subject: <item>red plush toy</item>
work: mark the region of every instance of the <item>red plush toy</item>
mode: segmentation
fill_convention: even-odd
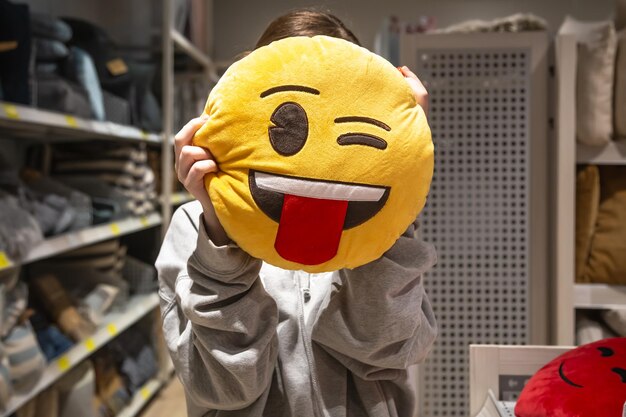
[[[626,399],[626,338],[612,338],[581,346],[557,357],[537,372],[527,383],[520,396],[515,409],[516,417],[621,417]]]

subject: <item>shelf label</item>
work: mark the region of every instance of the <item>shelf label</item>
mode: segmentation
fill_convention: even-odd
[[[110,226],[111,232],[116,236],[120,234],[121,232],[119,225],[116,223],[112,223]]]
[[[8,118],[13,119],[19,120],[20,118],[19,113],[16,106],[9,104],[4,104],[4,110]]]
[[[141,222],[142,226],[146,227],[150,225],[150,223],[147,217],[146,216],[142,216],[140,219],[140,224]]]
[[[92,339],[94,338],[90,338],[85,341],[85,345],[86,349],[88,352],[92,352],[95,350],[96,346],[95,341]]]
[[[71,368],[71,362],[69,358],[66,356],[61,356],[57,361],[58,366],[60,370],[60,371],[64,372]]]
[[[74,117],[70,115],[65,115],[65,117],[67,125],[73,128],[77,128],[78,127],[78,123],[75,117]]]
[[[5,252],[1,251],[0,252],[0,269],[3,269],[11,267],[13,264],[8,257]]]
[[[151,390],[147,387],[145,387],[140,390],[140,394],[143,399],[146,400],[151,396]]]
[[[147,131],[143,130],[141,130],[141,137],[143,140],[147,140],[149,139],[149,135]]]
[[[111,336],[115,336],[118,332],[118,330],[115,324],[111,323],[107,325],[107,331]]]

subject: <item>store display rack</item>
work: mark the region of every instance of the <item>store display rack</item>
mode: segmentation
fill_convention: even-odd
[[[51,237],[34,246],[22,260],[9,259],[6,253],[0,251],[0,271],[59,255],[65,252],[113,238],[139,232],[154,227],[161,226],[162,235],[167,229],[173,208],[194,199],[188,192],[173,192],[174,163],[173,158],[173,133],[177,128],[173,125],[174,103],[174,50],[182,51],[200,64],[207,80],[216,82],[218,78],[215,65],[209,55],[194,45],[181,33],[174,28],[175,4],[174,0],[161,0],[162,12],[162,98],[163,132],[153,133],[134,127],[103,121],[90,120],[71,115],[0,101],[0,135],[5,139],[16,138],[15,145],[32,142],[49,143],[98,140],[116,143],[129,142],[160,146],[162,157],[160,167],[162,189],[159,199],[161,210],[141,217],[130,217]],[[4,409],[0,410],[0,417],[10,416],[26,403],[56,382],[60,378],[126,329],[146,316],[151,315],[158,321],[159,296],[155,293],[130,297],[126,308],[107,314],[101,327],[89,338],[76,344],[62,356],[49,363],[35,387],[26,393],[15,393]],[[117,417],[135,417],[150,400],[169,380],[174,371],[163,341],[159,337],[154,346],[159,362],[159,373],[137,391],[129,404],[119,413]],[[205,22],[212,22],[212,0],[207,0]],[[210,51],[210,31],[206,31],[206,48]],[[152,242],[158,247],[161,242]]]
[[[160,144],[163,136],[159,133],[150,133],[132,126],[118,124],[106,121],[89,120],[66,114],[0,101],[0,127],[2,131],[17,137],[25,137],[36,140],[50,142],[77,139],[83,140],[88,139],[99,139],[121,141],[142,141],[155,144]]]
[[[595,284],[575,284],[575,255],[576,165],[581,164],[626,165],[626,138],[616,138],[605,146],[590,146],[578,143],[576,139],[576,87],[577,43],[574,36],[559,34],[556,38],[556,72],[557,76],[556,113],[555,183],[554,220],[555,251],[554,256],[554,315],[555,343],[562,345],[572,345],[575,341],[575,315],[577,309],[602,309],[619,307],[623,308],[626,304],[626,287],[617,285]]]
[[[52,384],[73,368],[116,337],[122,332],[152,311],[159,305],[159,299],[156,293],[145,295],[132,296],[128,301],[126,308],[111,313],[104,317],[103,323],[91,337],[77,344],[67,352],[49,364],[35,387],[24,394],[15,394],[10,401],[0,417],[8,417],[27,402]],[[155,387],[151,384],[146,392],[153,393]]]
[[[128,218],[67,233],[52,237],[45,240],[38,245],[32,248],[26,257],[20,263],[25,264],[54,256],[75,249],[109,239],[141,231],[161,224],[161,216],[157,213],[153,213],[146,216]],[[10,268],[18,263],[10,259],[4,252],[0,252],[0,270]]]

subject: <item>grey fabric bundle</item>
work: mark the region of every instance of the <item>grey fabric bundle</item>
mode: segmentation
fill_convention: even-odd
[[[156,374],[158,370],[156,357],[148,338],[137,326],[135,331],[130,330],[125,332],[112,342],[110,347],[121,372],[125,378],[129,390],[132,394],[139,389],[149,378]]]
[[[102,90],[105,116],[107,120],[117,124],[129,125],[131,122],[131,116],[130,105],[128,101],[105,90]]]
[[[121,218],[127,216],[132,213],[132,201],[120,191],[103,180],[93,176],[76,174],[74,175],[55,175],[55,179],[73,188],[75,188],[89,195],[92,201],[93,219],[93,223],[97,224]]]
[[[39,225],[33,216],[19,205],[17,198],[1,190],[0,191],[0,250],[6,253],[9,258],[16,262],[18,262],[26,256],[32,247],[33,247],[43,240],[43,233]]]
[[[39,346],[32,328],[29,322],[27,321],[15,326],[3,341],[7,355],[9,364],[9,372],[13,389],[17,392],[27,392],[36,384],[43,373],[45,369],[46,363],[45,358]]]
[[[77,212],[68,199],[49,190],[34,191],[23,182],[19,177],[17,171],[11,170],[0,171],[0,187],[16,196],[22,209],[26,210],[33,215],[39,224],[44,235],[51,235],[60,233],[70,229],[76,218]]]
[[[153,265],[150,265],[130,256],[127,256],[124,263],[123,277],[129,284],[129,289],[132,294],[147,294],[156,291],[158,285],[156,271]]]
[[[62,77],[56,73],[36,72],[36,107],[69,114],[88,119],[92,117],[92,110],[89,101],[87,91],[81,86]]]
[[[115,190],[129,199],[129,203],[127,207],[132,214],[139,216],[154,211],[154,201],[156,197],[154,173],[148,164],[146,147],[142,145],[138,146],[131,145],[110,147],[104,146],[98,149],[81,145],[75,146],[67,146],[57,150],[54,155],[54,175],[63,176],[63,181],[82,175],[97,178],[104,181]]]
[[[46,176],[36,175],[26,180],[28,187],[39,196],[44,196],[47,194],[52,194],[63,198],[67,200],[68,205],[72,208],[73,214],[71,222],[65,231],[76,230],[90,226],[92,223],[92,205],[90,197],[87,194],[67,186],[60,182]]]

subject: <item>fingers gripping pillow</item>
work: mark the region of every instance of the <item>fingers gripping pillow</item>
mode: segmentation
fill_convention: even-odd
[[[626,403],[626,338],[611,338],[581,346],[556,358],[541,369],[527,382],[517,402],[514,414],[518,417],[621,417],[624,404]]]
[[[205,110],[210,117],[194,138],[194,144],[208,148],[219,166],[219,173],[206,175],[205,183],[217,215],[230,238],[251,255],[283,268],[318,272],[357,267],[378,258],[391,247],[424,206],[433,171],[433,146],[427,121],[408,84],[398,70],[385,60],[365,49],[343,40],[323,36],[287,38],[258,49],[230,67],[211,92]]]

